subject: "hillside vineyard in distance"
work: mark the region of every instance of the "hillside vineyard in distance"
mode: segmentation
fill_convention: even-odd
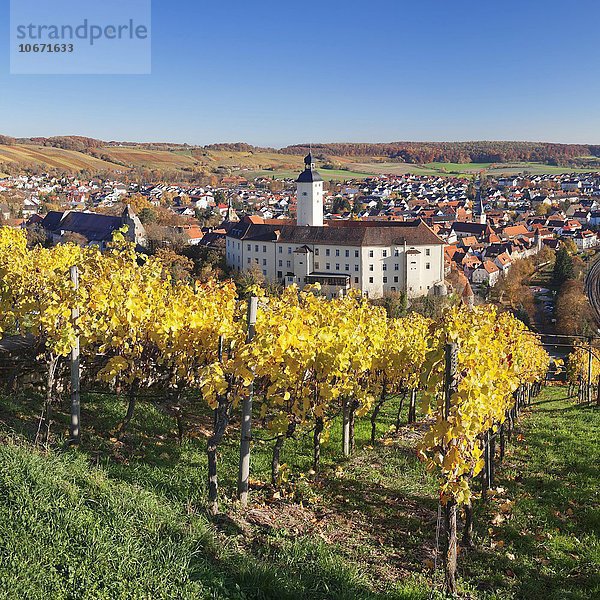
[[[268,219],[253,216],[245,218],[230,229],[226,238],[226,258],[228,266],[238,271],[259,269],[267,280],[299,287],[319,283],[327,295],[334,296],[352,288],[361,290],[370,297],[380,297],[389,292],[403,292],[412,297],[445,293],[444,278],[444,242],[420,219],[406,222],[330,221],[323,223],[323,181],[316,169],[310,152],[304,159],[305,168],[296,180],[297,194],[297,222]]]

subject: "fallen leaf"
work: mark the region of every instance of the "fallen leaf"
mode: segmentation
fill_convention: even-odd
[[[496,514],[492,519],[491,521],[493,525],[499,525],[505,521],[505,517],[499,514]]]

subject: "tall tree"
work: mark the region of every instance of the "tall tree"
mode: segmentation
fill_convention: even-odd
[[[553,277],[555,285],[560,286],[566,281],[574,278],[574,269],[573,260],[567,249],[565,247],[561,247],[557,252],[553,273]]]

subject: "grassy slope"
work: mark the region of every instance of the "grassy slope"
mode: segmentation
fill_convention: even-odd
[[[106,147],[101,151],[116,160],[132,167],[143,167],[151,169],[156,169],[175,170],[197,166],[201,163],[193,158],[190,152],[173,152],[161,150],[148,150],[122,147]]]
[[[175,442],[172,420],[148,404],[141,404],[125,445],[109,438],[124,409],[113,397],[84,397],[85,446],[81,451],[40,453],[13,439],[31,436],[37,404],[28,400],[0,400],[0,425],[10,434],[0,451],[0,596],[15,598],[143,598],[426,598],[432,574],[426,565],[433,555],[436,513],[435,481],[417,462],[413,449],[423,427],[405,428],[370,447],[366,422],[357,424],[358,454],[345,463],[338,454],[339,424],[335,423],[324,451],[324,469],[320,479],[309,486],[298,474],[309,469],[310,443],[307,435],[283,450],[295,482],[281,500],[260,482],[268,480],[269,459],[268,444],[256,442],[253,457],[253,508],[244,515],[231,503],[235,482],[235,430],[222,449],[221,468],[225,516],[211,523],[201,509],[205,495],[205,433],[210,420],[205,415],[188,412],[189,437],[180,448]],[[487,505],[477,507],[477,550],[461,557],[462,584],[477,598],[562,600],[591,598],[600,593],[599,451],[597,441],[600,413],[559,399],[564,389],[547,389],[524,423],[523,435],[514,440],[497,481],[505,490]],[[395,406],[388,406],[379,428],[380,436],[393,423]],[[498,509],[507,498],[515,502],[508,513]],[[491,527],[492,519],[500,513],[504,520]],[[63,413],[58,431],[65,430],[66,418]]]
[[[349,165],[353,169],[370,173],[391,174],[401,175],[408,173],[419,175],[440,176],[457,176],[478,174],[481,170],[491,176],[514,175],[525,172],[532,175],[541,174],[553,174],[589,171],[591,169],[583,169],[564,167],[559,167],[537,163],[520,162],[516,163],[432,163],[418,165],[390,162],[366,162],[358,161]]]
[[[0,145],[0,162],[15,163],[21,166],[39,165],[46,168],[54,168],[77,171],[84,170],[114,170],[122,167],[79,152],[49,147],[28,145],[6,146]]]

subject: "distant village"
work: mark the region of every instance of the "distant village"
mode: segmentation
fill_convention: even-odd
[[[323,215],[325,223],[335,221],[397,222],[421,220],[444,242],[444,271],[447,278],[477,291],[482,287],[493,287],[510,269],[515,260],[531,256],[545,247],[556,250],[561,240],[571,239],[581,252],[597,247],[600,221],[600,174],[534,175],[479,179],[408,175],[398,176],[380,176],[343,182],[323,182]],[[99,179],[83,180],[76,177],[56,177],[42,174],[11,176],[0,179],[0,226],[34,229],[49,243],[72,241],[103,246],[110,241],[115,230],[128,224],[130,238],[143,247],[200,245],[225,253],[226,237],[238,222],[292,224],[298,210],[295,181],[258,178],[250,181],[240,176],[225,177],[214,186],[196,187],[162,184],[138,184]]]

